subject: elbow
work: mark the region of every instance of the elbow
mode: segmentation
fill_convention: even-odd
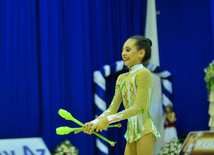
[[[142,113],[143,108],[141,108],[137,106],[136,106],[135,110],[136,108],[135,115],[138,115]]]

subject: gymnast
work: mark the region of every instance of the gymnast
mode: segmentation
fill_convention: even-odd
[[[92,121],[84,124],[84,128],[83,132],[89,134],[96,129],[96,132],[101,132],[107,128],[109,124],[113,123],[127,119],[128,121],[127,126],[127,130],[124,137],[127,141],[124,154],[127,155],[153,155],[154,149],[155,144],[157,139],[160,135],[152,118],[150,112],[150,106],[152,98],[153,86],[153,81],[151,72],[145,67],[144,67],[143,63],[147,62],[151,57],[151,48],[152,44],[151,40],[140,35],[136,35],[129,38],[124,44],[122,50],[122,56],[125,65],[129,67],[129,72],[119,75],[117,79],[115,89],[115,93],[112,101],[108,109],[102,113],[99,117]],[[125,110],[117,113],[122,100]],[[78,133],[78,131],[74,133]]]

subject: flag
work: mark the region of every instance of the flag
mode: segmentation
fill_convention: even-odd
[[[156,154],[160,153],[161,147],[165,146],[164,145],[164,121],[163,112],[162,99],[161,80],[160,76],[158,76],[153,73],[152,73],[154,85],[153,96],[151,106],[151,114],[158,129],[161,135],[161,138],[158,139],[155,147],[154,154]],[[151,58],[150,63],[154,64],[158,66],[160,65],[159,58],[158,39],[157,26],[156,13],[156,9],[155,0],[147,0],[146,20],[145,33],[145,37],[150,39],[152,42],[152,54]]]

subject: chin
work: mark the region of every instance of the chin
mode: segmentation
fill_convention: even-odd
[[[126,62],[124,62],[124,65],[128,67],[130,67],[130,65]]]

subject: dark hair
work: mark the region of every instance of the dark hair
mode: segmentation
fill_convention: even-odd
[[[148,62],[150,60],[151,56],[151,51],[152,41],[149,39],[139,35],[136,35],[131,37],[128,39],[132,39],[136,40],[135,45],[136,45],[138,50],[140,50],[144,49],[145,51],[144,59],[143,57],[142,63]]]

